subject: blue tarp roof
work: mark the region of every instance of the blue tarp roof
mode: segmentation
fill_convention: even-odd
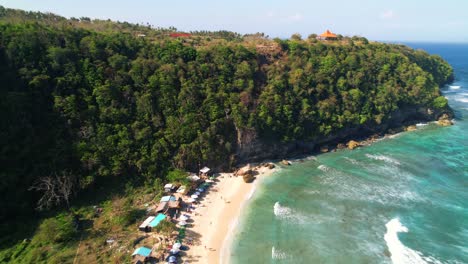
[[[165,196],[161,198],[160,202],[176,201],[176,197],[174,196]]]
[[[166,218],[166,215],[161,213],[157,215],[149,224],[149,226],[153,228],[154,227],[156,227],[160,222]]]
[[[146,257],[148,257],[150,255],[151,251],[151,249],[144,247],[139,247],[141,248],[137,248],[132,255],[132,256],[136,255],[140,255]]]

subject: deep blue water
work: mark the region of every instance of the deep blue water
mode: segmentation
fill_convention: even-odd
[[[234,263],[468,263],[468,64],[468,44],[440,44],[406,43],[414,48],[421,48],[431,53],[440,55],[455,68],[456,82],[441,89],[456,113],[455,126],[441,127],[435,124],[419,125],[417,131],[404,133],[380,141],[368,147],[325,154],[303,161],[296,161],[293,166],[285,168],[263,181],[245,209],[235,233],[230,260]]]

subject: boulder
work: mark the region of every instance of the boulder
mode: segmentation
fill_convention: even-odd
[[[275,167],[276,166],[272,163],[268,163],[267,167],[269,168],[267,169],[274,169]]]
[[[289,162],[291,161],[284,160],[281,161],[282,164],[287,166],[292,164]]]
[[[438,125],[443,126],[449,126],[453,125],[453,122],[451,120],[445,119],[439,119],[437,122]]]
[[[320,152],[323,153],[325,153],[329,151],[329,150],[328,146],[323,146],[320,148]]]
[[[243,176],[247,174],[252,174],[252,172],[251,165],[249,164],[239,169],[236,173],[236,175],[241,176]]]
[[[351,140],[347,143],[348,149],[352,150],[360,146],[360,143],[356,141],[352,140]]]
[[[444,114],[440,116],[437,122],[438,125],[443,126],[449,126],[453,125],[453,122],[451,121],[449,116],[447,115],[449,114],[444,113]]]
[[[404,129],[407,131],[413,131],[417,130],[417,127],[415,125],[411,125],[407,127]]]
[[[243,177],[244,182],[249,183],[253,182],[255,178],[252,174],[245,174]]]
[[[345,149],[346,147],[346,145],[342,143],[339,143],[336,148],[339,149]]]

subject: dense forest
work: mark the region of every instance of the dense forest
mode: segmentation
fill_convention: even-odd
[[[39,203],[45,208],[57,205],[69,205],[73,200],[41,196],[45,180],[67,181],[71,190],[56,190],[74,195],[112,181],[153,183],[157,179],[164,179],[169,171],[176,168],[195,171],[203,165],[230,170],[239,160],[240,134],[252,130],[259,140],[283,143],[299,141],[314,142],[350,128],[377,126],[386,122],[396,110],[408,107],[423,107],[448,112],[447,100],[440,95],[439,87],[453,79],[452,68],[438,56],[404,46],[371,42],[359,37],[345,38],[337,42],[316,41],[313,37],[302,41],[300,36],[285,40],[263,37],[243,39],[241,35],[227,32],[194,32],[191,39],[168,37],[165,30],[142,26],[104,21],[99,25],[110,24],[103,30],[88,20],[53,18],[52,14],[28,13],[0,8],[0,173],[0,221],[32,214],[40,199],[48,199],[48,203]],[[11,12],[21,12],[25,19],[12,19]],[[133,28],[139,35],[145,27],[147,37],[136,36]],[[91,23],[90,27],[74,26],[81,23]]]

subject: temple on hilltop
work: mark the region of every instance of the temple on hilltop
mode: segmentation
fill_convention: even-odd
[[[325,30],[327,31],[323,33],[318,36],[317,39],[324,40],[335,40],[337,39],[337,35],[333,33],[329,30]]]

